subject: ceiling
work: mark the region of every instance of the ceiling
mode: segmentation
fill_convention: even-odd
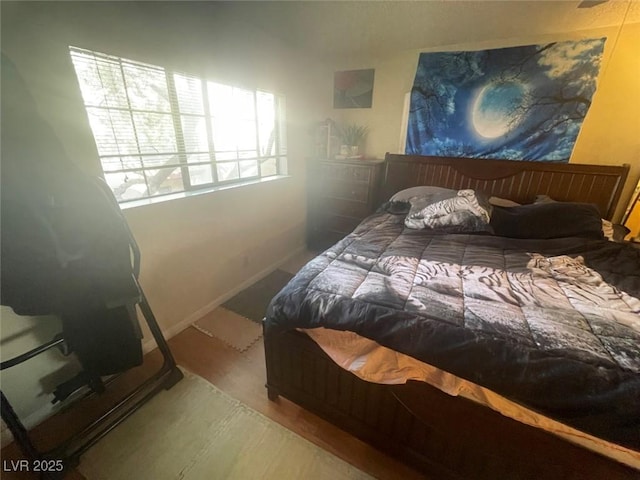
[[[399,51],[530,36],[573,32],[640,22],[640,0],[610,0],[585,8],[577,8],[581,0],[537,1],[494,1],[486,0],[466,1],[432,0],[426,1],[251,1],[215,3],[230,14],[261,28],[274,36],[328,60],[336,60],[357,56],[381,57]]]

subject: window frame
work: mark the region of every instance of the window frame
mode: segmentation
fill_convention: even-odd
[[[69,50],[85,109],[90,125],[104,177],[116,174],[136,173],[144,179],[144,193],[137,198],[120,198],[135,183],[130,185],[120,194],[116,185],[108,182],[120,205],[153,203],[154,199],[163,197],[167,199],[234,186],[242,186],[287,175],[286,114],[286,99],[283,94],[258,88],[247,88],[215,82],[198,76],[91,50],[70,46]],[[233,92],[250,93],[252,100],[252,117],[255,136],[255,148],[241,150],[236,140],[235,150],[216,150],[214,120],[220,113],[211,111],[210,91],[211,85],[228,87]],[[125,68],[142,68],[164,73],[164,80],[169,111],[143,109],[133,105],[130,96]],[[107,93],[103,93],[104,104],[93,104],[83,90],[83,82],[91,79],[82,77],[75,59],[88,65],[94,62],[100,84],[107,89],[100,75],[99,62],[104,62],[110,68],[117,64],[120,77],[112,85],[116,89],[121,86],[123,90],[115,94],[126,97],[126,106],[113,106]],[[136,124],[136,115],[168,115],[173,129],[175,152],[161,151],[148,153],[141,142]],[[199,83],[201,91],[200,106],[201,113],[181,109],[180,93],[175,85],[178,77]],[[206,139],[206,151],[188,149],[183,123],[184,118],[193,118],[204,123]],[[112,131],[114,153],[101,153],[101,145],[91,120],[94,111],[106,115]],[[122,153],[120,149],[124,140],[118,138],[112,114],[115,110],[127,115],[131,131],[126,131],[135,141],[135,152]],[[149,172],[162,170],[172,168],[159,186],[178,170],[182,187],[166,192],[158,190],[152,193]],[[268,115],[272,124],[272,144],[261,138],[260,121],[265,119],[260,113],[258,96],[262,94],[271,96],[273,101],[272,116]],[[197,177],[190,169],[208,165],[211,182],[194,183]],[[219,168],[223,165],[235,165],[235,178],[220,179]],[[177,157],[174,162],[155,165],[145,163],[145,157],[173,157]],[[256,173],[243,176],[241,162],[254,162]],[[110,158],[120,163],[119,168],[111,168],[105,164]],[[125,167],[124,162],[128,158],[138,162],[137,166]],[[224,153],[230,154],[234,158],[218,159]],[[203,161],[192,161],[192,156],[203,156]],[[267,171],[266,162],[272,162],[273,166]],[[263,146],[272,147],[264,153]],[[243,156],[242,151],[249,152],[249,156]],[[201,145],[202,138],[196,138]],[[249,167],[250,174],[254,168]]]

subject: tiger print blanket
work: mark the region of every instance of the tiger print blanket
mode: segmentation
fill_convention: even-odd
[[[306,265],[270,303],[265,328],[277,330],[320,327],[351,331],[492,390],[548,416],[605,439],[640,450],[640,250],[624,244],[576,238],[545,240],[509,239],[490,235],[440,234],[427,230],[409,230],[403,225],[404,216],[381,213],[368,218],[354,232]]]

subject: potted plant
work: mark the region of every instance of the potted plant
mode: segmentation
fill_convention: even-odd
[[[366,138],[369,131],[368,127],[355,124],[355,122],[339,128],[341,140],[342,140],[341,155],[354,157],[359,155],[359,149]]]

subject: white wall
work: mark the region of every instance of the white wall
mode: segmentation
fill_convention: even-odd
[[[94,50],[166,67],[241,86],[262,88],[286,94],[287,101],[289,166],[290,177],[240,188],[231,189],[125,210],[125,215],[142,251],[141,283],[162,329],[173,335],[189,321],[258,275],[263,274],[304,246],[306,210],[304,160],[309,148],[309,124],[326,117],[331,97],[330,89],[320,90],[318,79],[327,77],[328,69],[290,48],[244,24],[226,17],[223,9],[215,2],[41,2],[2,3],[2,51],[14,64],[25,80],[42,116],[52,127],[68,157],[88,171],[99,172],[98,158],[68,51],[70,45]],[[34,377],[34,382],[25,383],[12,373],[2,373],[2,387],[23,419],[29,417],[49,401],[36,379],[60,367],[49,355],[31,361],[20,373]],[[16,316],[10,309],[2,308],[2,359],[29,348],[50,334],[54,324]]]

